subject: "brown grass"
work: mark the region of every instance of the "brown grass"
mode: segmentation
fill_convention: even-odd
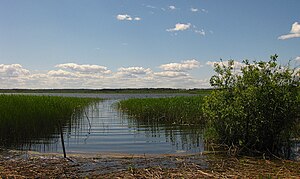
[[[70,159],[65,159],[58,155],[12,152],[0,155],[0,178],[86,178],[152,178],[156,179],[165,178],[251,178],[300,178],[300,162],[285,160],[266,160],[247,157],[237,158],[210,154],[200,155],[202,154],[192,155],[161,155],[143,156],[121,155],[106,155],[102,154],[92,155],[70,155]]]

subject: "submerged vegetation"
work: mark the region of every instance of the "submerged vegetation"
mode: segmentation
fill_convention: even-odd
[[[46,96],[13,95],[0,95],[0,146],[11,147],[20,145],[26,141],[28,144],[32,140],[41,140],[47,143],[47,139],[54,137],[55,132],[57,132],[59,124],[64,126],[70,123],[72,116],[76,118],[86,106],[97,99],[85,98]]]

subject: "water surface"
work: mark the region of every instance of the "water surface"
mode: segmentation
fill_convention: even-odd
[[[170,124],[165,123],[141,122],[129,117],[117,109],[116,105],[119,100],[131,98],[146,98],[169,97],[185,94],[52,94],[39,94],[35,93],[30,95],[53,95],[58,96],[93,97],[101,98],[105,100],[88,107],[79,119],[72,119],[68,126],[64,126],[64,140],[67,152],[78,153],[97,152],[144,154],[161,154],[184,153],[194,153],[204,151],[201,126],[189,126]],[[23,144],[15,148],[26,150],[33,150],[41,152],[62,152],[61,141],[59,133],[55,133],[51,140],[44,141],[38,140]]]
[[[107,152],[130,153],[141,154],[145,153],[149,154],[174,153],[193,153],[203,151],[203,144],[200,126],[190,126],[186,130],[187,126],[181,126],[177,125],[152,123],[150,124],[141,124],[125,115],[120,112],[115,106],[118,100],[105,100],[88,109],[85,117],[67,133],[66,146],[68,151],[81,152],[81,151],[88,152]]]

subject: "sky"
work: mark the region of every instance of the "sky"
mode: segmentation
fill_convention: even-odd
[[[214,74],[213,63],[232,59],[240,62],[245,59],[254,60],[269,60],[270,55],[279,54],[279,64],[286,65],[290,60],[292,65],[300,67],[300,0],[229,0],[225,1],[213,0],[87,0],[0,0],[0,88],[48,88],[88,88],[92,89],[107,88],[209,88],[209,78]]]

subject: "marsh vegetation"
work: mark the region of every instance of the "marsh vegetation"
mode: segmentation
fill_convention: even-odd
[[[118,107],[125,112],[129,114],[129,116],[133,117],[141,121],[156,122],[167,122],[177,124],[198,124],[204,122],[202,116],[203,116],[202,112],[203,96],[198,96],[186,97],[180,96],[182,97],[162,98],[158,98],[136,99],[130,99],[121,101],[118,103]]]
[[[71,124],[71,119],[75,120],[82,115],[84,108],[89,104],[100,99],[84,98],[61,97],[55,96],[40,96],[18,95],[0,95],[0,146],[8,148],[13,147],[19,147],[24,144],[28,145],[35,141],[40,141],[47,143],[51,139],[57,137],[58,127],[60,124],[63,128]]]
[[[120,99],[137,98],[158,98],[162,99],[166,97],[176,96],[182,98],[177,95],[188,96],[192,96],[188,94],[99,94],[55,93],[32,93],[24,95],[1,95],[2,102],[8,101],[8,106],[2,106],[1,112],[3,115],[2,122],[0,127],[3,128],[1,136],[1,144],[2,148],[29,150],[41,152],[62,152],[62,146],[58,129],[58,123],[61,123],[67,152],[119,152],[136,154],[139,153],[153,153],[157,154],[166,153],[191,153],[203,151],[202,130],[195,126],[192,130],[191,126],[177,124],[172,122],[166,123],[151,120],[151,123],[130,118],[119,111],[115,106]],[[155,146],[155,148],[149,146]]]

